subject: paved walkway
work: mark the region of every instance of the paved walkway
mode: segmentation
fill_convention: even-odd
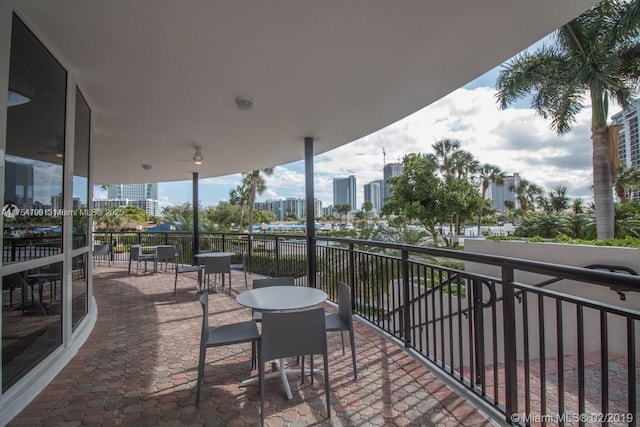
[[[117,263],[110,268],[100,267],[95,274],[94,291],[99,311],[97,324],[88,341],[78,354],[53,381],[10,425],[17,426],[55,425],[60,426],[160,425],[251,426],[259,425],[260,400],[257,386],[239,387],[240,381],[258,372],[251,369],[249,344],[209,349],[199,410],[194,406],[201,318],[195,275],[184,274],[179,277],[177,296],[173,296],[173,272],[127,276],[126,263]],[[440,381],[426,368],[396,345],[363,324],[355,322],[358,380],[353,380],[349,349],[343,357],[338,333],[329,333],[331,398],[331,420],[326,419],[323,375],[317,375],[313,387],[308,380],[302,386],[294,375],[290,378],[294,400],[286,400],[280,379],[266,381],[266,426],[478,426],[491,424],[482,414]],[[250,310],[235,303],[235,295],[245,289],[242,274],[234,272],[231,298],[226,293],[210,294],[210,322],[220,324],[250,319]],[[327,303],[326,310],[334,310]]]

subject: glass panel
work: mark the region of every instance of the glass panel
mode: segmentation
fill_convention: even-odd
[[[88,254],[84,252],[84,254],[74,257],[72,263],[72,318],[73,330],[78,324],[84,318],[88,311],[88,301],[87,297],[88,293],[88,287],[87,264]]]
[[[17,262],[56,254],[62,251],[62,218],[60,210],[63,206],[63,171],[66,85],[66,73],[64,69],[19,19],[14,15],[13,22],[9,82],[9,92],[20,95],[29,102],[13,103],[7,109],[7,132],[5,161],[4,230],[3,264]]]
[[[73,249],[87,246],[88,224],[88,209],[89,185],[88,181],[89,159],[90,127],[90,110],[86,101],[78,89],[76,87],[76,106],[75,129],[74,156],[73,189]]]
[[[2,391],[4,392],[62,343],[61,301],[63,301],[61,280],[62,263],[58,262],[35,269],[26,270],[22,272],[4,276],[2,278]]]

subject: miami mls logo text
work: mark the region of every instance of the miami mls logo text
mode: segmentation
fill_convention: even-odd
[[[20,210],[17,205],[13,204],[14,203],[11,203],[4,205],[2,211],[3,216],[6,218],[12,219],[19,215],[20,211]]]

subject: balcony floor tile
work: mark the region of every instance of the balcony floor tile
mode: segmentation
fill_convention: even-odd
[[[94,293],[98,307],[98,320],[89,340],[57,377],[9,424],[13,426],[56,425],[82,426],[95,425],[165,425],[254,426],[260,423],[260,400],[257,386],[239,387],[240,381],[258,372],[250,367],[250,343],[209,349],[199,410],[195,406],[196,383],[201,317],[195,274],[180,274],[177,295],[173,296],[173,272],[151,274],[127,275],[127,264],[120,262],[108,267],[98,267],[94,274]],[[397,345],[363,324],[355,322],[358,380],[354,381],[349,349],[343,357],[339,333],[329,333],[331,397],[331,420],[326,419],[323,375],[317,375],[313,387],[307,378],[303,386],[295,376],[289,378],[294,398],[288,402],[278,379],[266,381],[266,425],[271,426],[471,426],[493,425],[475,408],[457,395]],[[251,319],[250,310],[235,303],[235,296],[245,289],[242,273],[232,272],[232,297],[225,292],[210,295],[210,320],[217,325]],[[327,303],[327,311],[335,309]]]

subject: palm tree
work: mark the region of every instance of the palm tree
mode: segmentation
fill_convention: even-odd
[[[461,142],[455,139],[444,139],[432,144],[435,158],[440,161],[440,169],[445,176],[449,175],[453,171],[452,162],[452,157],[454,153],[460,150]]]
[[[550,118],[552,130],[561,135],[569,132],[583,106],[583,97],[588,91],[591,99],[594,194],[596,209],[597,239],[605,239],[614,237],[614,216],[610,157],[611,144],[607,122],[609,98],[615,99],[623,108],[628,106],[634,89],[640,80],[640,67],[636,66],[640,48],[638,34],[640,25],[639,0],[605,0],[556,31],[556,42],[554,46],[544,46],[534,53],[525,53],[515,58],[501,71],[496,83],[498,104],[503,109],[518,99],[533,93],[531,105],[543,118]]]
[[[536,197],[542,194],[543,192],[542,188],[535,184],[531,183],[525,179],[521,179],[517,184],[511,184],[509,190],[515,193],[519,206],[520,210],[524,213],[528,211],[530,206],[534,204]]]
[[[246,173],[242,175],[241,184],[236,187],[236,189],[231,190],[229,193],[230,200],[228,201],[233,205],[239,205],[240,209],[240,220],[239,229],[242,230],[243,228],[244,212],[244,206],[248,203],[250,186],[251,184],[251,173]]]
[[[550,192],[549,196],[552,209],[557,213],[565,211],[569,206],[569,198],[566,194],[568,190],[566,186],[558,185]]]
[[[506,174],[497,166],[486,163],[478,169],[478,177],[480,181],[482,201],[486,198],[486,194],[489,184],[493,182],[498,185],[503,184]],[[478,214],[477,232],[480,236],[480,231],[482,219],[484,212],[484,207],[482,204]]]
[[[459,179],[466,179],[468,176],[478,172],[480,168],[480,163],[474,158],[473,154],[467,151],[463,150],[455,151],[451,156],[451,164],[452,172],[455,172],[455,176]]]
[[[366,213],[366,221],[368,225],[369,212],[370,213],[373,209],[373,203],[370,201],[365,201],[362,206],[362,208]]]
[[[265,168],[260,170],[254,170],[250,172],[251,182],[249,191],[248,202],[248,223],[249,221],[248,229],[249,233],[253,233],[253,214],[256,194],[261,195],[266,189],[266,184],[264,179],[261,175],[261,173],[267,176],[273,175],[274,169],[272,168]]]
[[[622,164],[617,173],[614,186],[615,192],[621,203],[625,204],[628,200],[627,195],[629,195],[634,188],[640,187],[640,169],[636,166],[627,166],[626,164]]]
[[[351,205],[349,204],[335,204],[334,209],[339,215],[341,219],[344,214],[345,218],[346,216],[351,210]],[[345,221],[346,223],[346,218]]]

